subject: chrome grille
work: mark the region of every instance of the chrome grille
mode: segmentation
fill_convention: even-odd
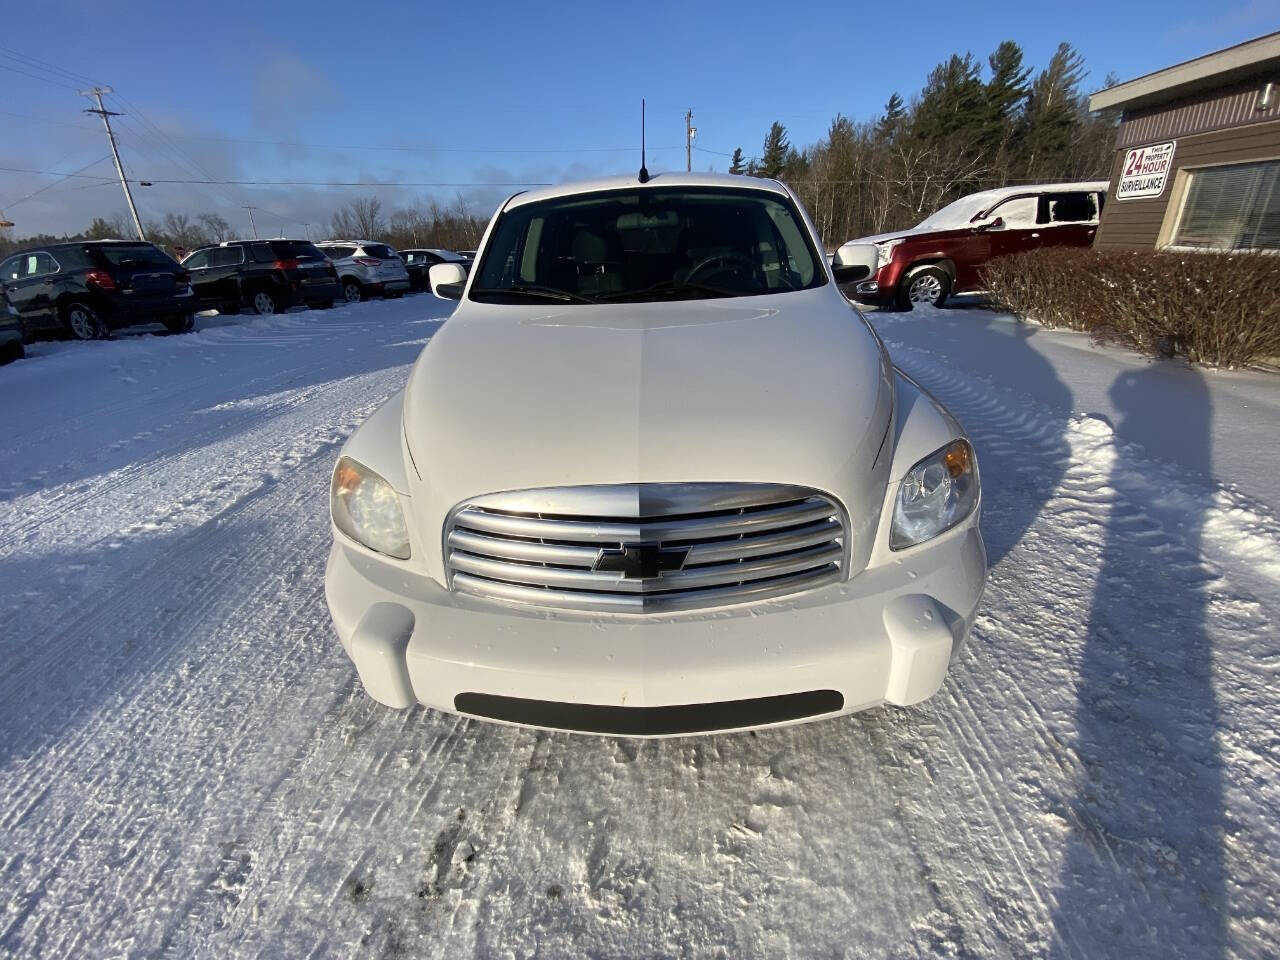
[[[449,583],[452,589],[489,598],[559,608],[612,613],[664,613],[774,598],[838,581],[847,561],[843,511],[829,498],[808,488],[770,484],[690,484],[636,484],[551,488],[490,495],[467,502],[454,510],[446,527],[445,546]]]

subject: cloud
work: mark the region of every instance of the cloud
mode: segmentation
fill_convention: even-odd
[[[331,113],[342,106],[342,93],[319,68],[313,66],[296,54],[275,55],[256,68],[253,80],[253,115],[256,125],[279,132],[283,120],[294,122],[303,117]]]

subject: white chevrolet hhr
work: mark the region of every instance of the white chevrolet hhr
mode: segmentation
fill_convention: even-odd
[[[644,175],[518,193],[494,214],[470,274],[449,263],[431,268],[432,291],[460,304],[420,355],[403,390],[372,415],[346,443],[331,480],[332,545],[325,590],[338,635],[372,698],[396,708],[418,704],[494,721],[627,736],[676,735],[794,723],[887,704],[910,705],[933,695],[964,646],[985,583],[978,466],[961,426],[930,394],[896,370],[876,334],[835,285],[869,275],[876,251],[845,247],[830,267],[803,208],[784,184],[744,176]]]

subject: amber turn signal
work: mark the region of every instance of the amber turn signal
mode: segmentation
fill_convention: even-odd
[[[971,472],[971,459],[968,445],[964,443],[957,443],[948,449],[944,456],[943,461],[949,475],[953,478],[957,478]]]

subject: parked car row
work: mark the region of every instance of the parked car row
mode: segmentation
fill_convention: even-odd
[[[365,240],[313,242],[297,239],[230,240],[192,250],[179,262],[150,242],[115,240],[73,241],[30,248],[0,260],[0,362],[21,356],[24,339],[64,332],[77,339],[98,339],[128,325],[161,323],[173,333],[192,330],[196,312],[213,309],[221,313],[239,313],[245,306],[260,314],[273,314],[297,305],[326,310],[338,299],[356,303],[374,296],[399,297],[411,290],[427,289],[427,271],[434,263],[451,262],[469,270],[470,260],[451,251],[436,249],[408,250],[402,255],[388,245]]]

